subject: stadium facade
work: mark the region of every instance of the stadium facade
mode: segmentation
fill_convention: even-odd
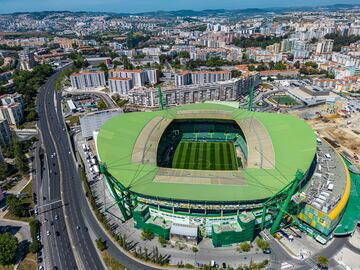
[[[322,241],[329,239],[344,211],[347,202],[350,185],[347,168],[334,150],[325,143],[318,142],[311,128],[303,121],[292,116],[280,114],[249,112],[222,105],[202,103],[176,107],[162,111],[129,113],[111,119],[102,127],[96,139],[98,156],[102,164],[101,169],[107,184],[121,211],[123,221],[133,217],[135,226],[143,230],[149,230],[166,239],[198,239],[211,236],[214,246],[221,246],[251,240],[257,232],[267,227],[274,233],[283,226],[295,225]]]

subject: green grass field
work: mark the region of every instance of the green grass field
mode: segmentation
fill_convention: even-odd
[[[235,152],[234,147],[232,142],[193,142],[183,141],[179,143],[179,144],[175,152],[172,164],[173,168],[185,169],[206,170],[237,170],[237,166]]]
[[[269,99],[276,103],[282,105],[289,105],[287,106],[299,105],[299,104],[296,100],[291,97],[287,95],[277,95],[273,96]]]

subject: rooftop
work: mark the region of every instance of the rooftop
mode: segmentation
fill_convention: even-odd
[[[158,198],[169,198],[177,200],[212,201],[226,201],[230,202],[249,201],[265,199],[277,193],[290,182],[294,179],[297,170],[307,171],[315,155],[316,149],[316,138],[310,127],[303,121],[292,116],[282,114],[249,112],[223,105],[202,103],[171,108],[163,111],[145,112],[137,112],[124,114],[119,117],[114,117],[103,125],[97,138],[97,148],[99,159],[106,164],[110,173],[124,185],[134,192],[146,196]],[[250,149],[257,149],[263,161],[268,166],[247,168],[236,171],[242,181],[230,184],[224,184],[220,182],[216,184],[209,183],[205,184],[189,183],[172,183],[168,181],[156,181],[162,171],[152,163],[140,163],[132,161],[133,153],[137,140],[148,123],[152,121],[157,123],[157,119],[163,119],[168,122],[179,117],[191,118],[191,111],[201,115],[198,111],[211,112],[219,119],[230,118],[238,122],[251,123],[251,119],[266,131],[271,141],[273,149],[273,161],[258,147],[250,145]],[[251,131],[255,128],[251,125],[241,127],[248,130],[247,134],[258,134]],[[258,144],[258,140],[249,140]]]

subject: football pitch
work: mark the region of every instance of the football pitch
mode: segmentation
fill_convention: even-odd
[[[197,142],[181,141],[177,147],[173,157],[172,168],[184,169],[207,170],[237,170],[237,165],[235,153],[234,146],[232,142]]]

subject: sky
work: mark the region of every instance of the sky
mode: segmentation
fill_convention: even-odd
[[[125,13],[132,13],[148,11],[165,10],[171,10],[190,9],[194,10],[215,9],[233,9],[254,8],[277,7],[302,6],[324,5],[341,3],[342,4],[360,4],[360,0],[302,0],[300,1],[280,0],[198,0],[0,0],[0,13],[3,14],[5,13],[20,12],[65,10],[74,11],[99,11]]]

